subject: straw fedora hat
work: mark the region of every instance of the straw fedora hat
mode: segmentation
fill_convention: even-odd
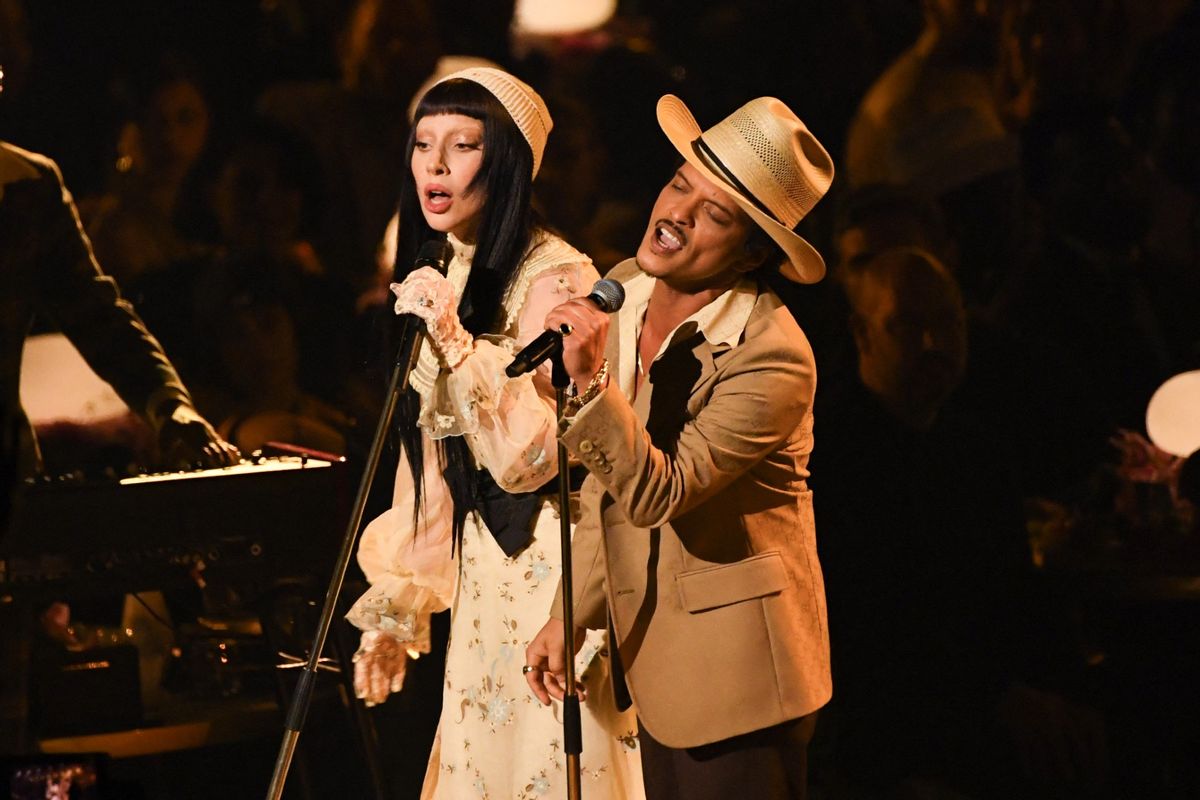
[[[668,94],[657,103],[657,119],[666,136],[685,159],[724,190],[784,251],[788,260],[780,267],[783,276],[800,283],[816,283],[825,275],[825,264],[818,251],[792,230],[829,190],[835,172],[830,156],[801,120],[780,100],[768,97],[754,99],[714,126],[703,132],[682,99]]]

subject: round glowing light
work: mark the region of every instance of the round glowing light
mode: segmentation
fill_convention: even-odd
[[[615,13],[617,2],[613,0],[517,0],[514,16],[514,29],[521,34],[554,36],[572,34],[594,29],[604,25]]]
[[[1149,438],[1159,449],[1184,458],[1200,449],[1200,370],[1179,374],[1169,379],[1158,388],[1150,400],[1146,415],[1146,427]]]

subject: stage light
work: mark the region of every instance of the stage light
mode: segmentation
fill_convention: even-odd
[[[1185,458],[1200,450],[1200,370],[1180,373],[1169,379],[1156,390],[1149,403],[1146,414],[1146,428],[1149,438],[1160,450]]]
[[[616,0],[516,0],[513,26],[516,35],[557,36],[574,34],[598,28],[606,23],[616,11]]]

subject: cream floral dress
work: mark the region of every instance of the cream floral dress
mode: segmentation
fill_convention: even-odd
[[[521,672],[526,645],[547,621],[561,572],[559,518],[556,496],[547,496],[534,518],[532,542],[509,559],[476,514],[467,517],[459,559],[451,559],[451,501],[432,440],[452,435],[465,435],[476,461],[507,491],[531,492],[553,478],[557,469],[555,409],[547,367],[510,381],[502,373],[516,351],[540,333],[546,312],[567,299],[585,295],[598,276],[589,259],[556,237],[544,233],[537,238],[502,303],[505,316],[500,334],[476,339],[473,352],[454,371],[439,369],[436,357],[426,344],[410,381],[422,398],[420,423],[425,439],[424,503],[421,523],[413,527],[413,482],[405,458],[400,459],[392,508],[367,525],[357,557],[371,586],[346,617],[361,630],[387,629],[407,641],[410,652],[429,652],[429,614],[452,608],[441,716],[422,791],[422,798],[509,800],[566,798],[566,774],[560,703],[543,707],[531,693]],[[644,798],[634,713],[617,713],[612,696],[604,632],[589,631],[577,659],[577,674],[588,690],[582,716],[581,789],[587,798]],[[459,297],[465,286],[474,250],[450,236],[455,253],[446,274]]]

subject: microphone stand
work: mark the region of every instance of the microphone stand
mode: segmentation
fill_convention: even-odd
[[[560,439],[557,444],[559,505],[562,575],[562,610],[564,627],[565,671],[566,689],[563,702],[564,750],[567,761],[567,800],[581,800],[581,773],[580,756],[582,751],[581,714],[578,695],[575,690],[575,631],[573,601],[573,581],[571,540],[570,485],[567,449]],[[558,421],[563,419],[566,401],[565,391],[571,382],[563,363],[561,344],[551,356],[552,370],[552,384],[555,389]]]
[[[369,494],[399,399],[408,388],[410,375],[419,355],[424,327],[415,319],[407,326],[397,351],[384,409],[379,418],[342,544],[325,597],[315,635],[285,718],[285,731],[267,796],[268,800],[280,800],[286,779],[313,695],[320,659],[331,625],[348,566],[351,559]]]

